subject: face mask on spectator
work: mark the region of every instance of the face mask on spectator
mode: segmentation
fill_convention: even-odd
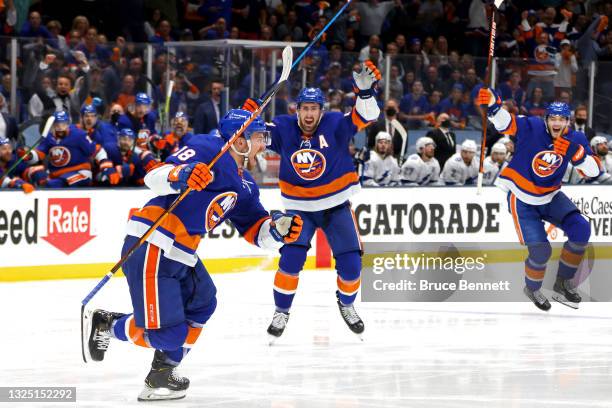
[[[396,115],[397,112],[395,108],[391,107],[390,107],[385,110],[387,116],[392,116]]]
[[[577,125],[581,126],[586,124],[586,119],[582,118],[576,118],[575,121]]]
[[[441,127],[448,128],[452,127],[451,126],[451,121],[449,120],[445,120],[441,122]]]
[[[111,122],[113,123],[117,123],[119,119],[121,113],[115,112],[111,114]]]

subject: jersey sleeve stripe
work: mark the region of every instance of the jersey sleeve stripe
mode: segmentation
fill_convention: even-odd
[[[279,185],[282,194],[292,197],[307,198],[316,198],[338,192],[359,181],[357,174],[354,172],[349,172],[329,183],[320,186],[312,187],[305,187],[294,185],[284,181],[279,181]]]
[[[516,115],[512,114],[511,113],[511,118],[510,122],[508,126],[505,130],[501,131],[500,133],[508,135],[515,135],[517,131]]]
[[[91,171],[91,164],[89,163],[82,163],[80,164],[60,169],[53,172],[50,175],[51,178],[56,178],[61,176],[67,173],[82,170],[87,170]]]
[[[359,129],[357,130],[361,130],[368,126],[370,123],[358,113],[356,108],[353,107],[351,116],[353,124]]]
[[[263,217],[261,218],[252,225],[244,234],[244,239],[251,244],[256,245],[260,229],[262,225],[266,220],[271,218],[268,215],[267,217]]]

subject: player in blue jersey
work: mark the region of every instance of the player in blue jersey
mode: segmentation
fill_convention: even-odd
[[[161,136],[155,135],[151,138],[151,144],[159,153],[162,160],[185,145],[193,135],[193,133],[189,131],[189,119],[187,114],[181,111],[177,111],[172,121],[172,131],[167,133],[163,138]]]
[[[158,195],[129,218],[123,254],[134,244],[177,197],[179,193],[189,187],[193,189],[147,240],[122,266],[128,282],[134,314],[121,314],[99,310],[86,314],[85,323],[88,346],[85,351],[89,360],[102,361],[111,337],[141,346],[156,349],[151,369],[145,381],[145,387],[139,396],[140,400],[175,399],[184,397],[190,381],[175,374],[175,369],[196,341],[203,327],[216,308],[216,289],[207,271],[196,253],[201,237],[226,220],[230,220],[246,241],[263,248],[278,250],[281,245],[294,242],[300,234],[302,222],[299,216],[273,212],[271,217],[260,202],[258,188],[247,169],[255,160],[255,155],[265,150],[267,133],[263,120],[257,118],[216,163],[213,174],[205,163],[209,163],[222,147],[249,116],[249,112],[237,109],[227,113],[220,122],[220,134],[197,135],[160,165],[149,172],[144,183]]]
[[[117,130],[109,123],[100,119],[97,112],[96,107],[92,104],[86,104],[81,109],[81,121],[80,125],[81,129],[85,131],[91,140],[103,147],[107,145],[115,145],[117,142]]]
[[[554,286],[554,299],[574,307],[582,300],[571,281],[581,261],[590,237],[590,225],[570,199],[560,189],[563,176],[569,163],[587,177],[598,177],[602,171],[601,163],[593,153],[584,134],[570,129],[570,108],[566,103],[554,102],[548,106],[545,118],[516,116],[503,109],[501,98],[492,89],[484,88],[479,92],[478,105],[488,105],[488,117],[498,131],[511,137],[515,145],[514,155],[508,165],[500,172],[495,184],[508,193],[508,204],[520,242],[527,246],[529,254],[525,262],[525,293],[541,310],[549,310],[551,306],[545,295],[540,291],[544,277],[547,263],[552,251],[544,226],[545,221],[555,225],[564,231],[568,238],[563,247],[560,258],[557,276]]]
[[[70,119],[66,111],[56,111],[54,115],[55,120],[50,133],[33,151],[28,154],[24,161],[31,165],[41,163],[48,155],[47,169],[41,164],[31,167],[28,171],[28,178],[37,185],[54,188],[65,187],[77,187],[90,186],[92,182],[92,158],[98,166],[100,178],[109,179],[113,185],[120,180],[107,155],[105,150],[90,139],[86,132],[76,126],[70,124]],[[26,154],[23,150],[21,154]]]
[[[130,128],[125,128],[120,130],[118,134],[117,143],[113,146],[106,145],[105,149],[116,171],[120,178],[119,185],[140,186],[144,184],[144,178],[147,172],[157,165],[159,162],[151,152],[135,146],[135,134]]]
[[[380,71],[369,61],[363,64],[361,72],[353,74],[356,96],[355,105],[350,113],[323,112],[325,99],[321,90],[317,88],[304,88],[297,98],[297,115],[283,115],[276,117],[268,127],[271,131],[272,141],[270,149],[281,155],[279,182],[284,207],[289,213],[300,215],[304,222],[303,233],[296,242],[282,247],[278,270],[275,277],[273,292],[276,310],[268,330],[272,342],[282,335],[289,318],[289,313],[298,285],[299,274],[303,268],[312,238],[317,228],[322,228],[329,242],[336,261],[337,277],[337,302],[342,317],[352,331],[359,335],[364,331],[364,323],[355,310],[354,304],[360,284],[362,246],[349,198],[360,190],[359,180],[349,150],[349,145],[355,133],[377,119],[380,111],[376,101],[377,83],[381,79]],[[253,108],[257,102],[250,100],[246,102]]]
[[[157,134],[156,125],[158,118],[157,113],[151,109],[152,101],[150,97],[145,93],[136,93],[135,100],[135,104],[133,112],[128,111],[124,114],[118,117],[117,129],[130,128],[137,136],[136,145],[146,150],[150,138]]]
[[[26,194],[34,191],[34,188],[31,184],[24,181],[27,173],[27,164],[22,161],[12,170],[8,172],[18,159],[17,155],[13,152],[13,148],[9,139],[0,137],[0,188],[7,188],[22,189]]]

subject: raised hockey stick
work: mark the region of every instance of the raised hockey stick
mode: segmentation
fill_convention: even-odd
[[[399,165],[401,167],[405,159],[406,147],[408,140],[408,135],[405,129],[397,119],[393,119],[390,123],[391,123],[392,127],[399,133],[402,139],[402,148],[401,146]]]
[[[487,66],[487,74],[483,86],[488,88],[491,84],[493,74],[492,69],[492,65],[495,49],[496,25],[495,16],[496,18],[496,10],[500,7],[504,0],[495,0],[494,3],[490,21],[490,29],[489,48]],[[477,193],[479,196],[482,192],[482,190],[484,171],[484,164],[488,121],[487,117],[488,105],[481,105],[482,115],[482,131],[481,148],[479,164],[479,171],[477,181]]]
[[[182,201],[193,189],[187,187],[159,217],[155,222],[143,235],[123,256],[82,301],[81,312],[81,333],[83,360],[87,362],[84,349],[85,345],[83,335],[83,316],[85,311],[85,307],[89,302],[110,279],[120,268],[127,259],[139,248],[164,220]],[[271,89],[267,91],[261,104],[231,137],[223,146],[214,158],[209,162],[208,167],[212,168],[215,164],[246,129],[261,113],[269,103],[287,79],[291,70],[291,63],[293,56],[291,47],[287,46],[283,51],[282,55],[283,67],[281,74],[278,80]]]
[[[170,80],[166,91],[166,97],[164,109],[164,124],[165,126],[162,125],[162,133],[168,130],[169,129],[170,119],[170,104],[173,90],[174,86],[174,80]]]
[[[17,160],[7,171],[0,179],[0,186],[5,177],[6,177],[29,155],[31,151],[35,149],[48,135],[55,120],[55,118],[52,114],[47,120],[44,127],[40,138],[26,151],[24,155]]]

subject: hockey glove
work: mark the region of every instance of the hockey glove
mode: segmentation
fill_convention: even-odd
[[[118,174],[120,174],[121,178],[126,179],[130,177],[134,174],[135,167],[134,164],[130,163],[123,163],[125,164],[115,166],[115,168]]]
[[[23,147],[19,147],[16,149],[16,153],[19,158],[22,158],[23,156],[23,161],[28,162],[32,160],[33,158],[33,156],[31,152],[27,152],[27,150]]]
[[[369,60],[363,63],[361,72],[358,73],[353,71],[353,76],[355,92],[360,99],[367,99],[377,94],[377,83],[382,77],[380,72],[372,62]]]
[[[271,216],[272,220],[270,224],[270,233],[276,241],[287,244],[295,242],[298,238],[302,230],[303,222],[299,215],[291,215],[285,214],[279,211],[272,211]]]
[[[252,113],[253,112],[262,104],[262,100],[258,98],[255,99],[251,98],[247,98],[243,105],[241,109],[246,110]]]
[[[202,190],[213,181],[214,176],[207,165],[203,163],[196,162],[177,166],[169,173],[168,178],[172,188],[176,190],[182,191],[188,188],[198,191]]]
[[[107,181],[112,185],[116,185],[120,183],[122,177],[112,165],[112,163],[108,162],[104,162],[100,164],[102,178],[100,179],[103,181],[109,180]]]
[[[479,91],[477,98],[477,104],[480,106],[488,106],[488,115],[489,117],[493,116],[501,109],[502,105],[502,101],[499,95],[492,88],[488,88],[483,87]]]
[[[10,187],[16,188],[20,188],[23,190],[25,194],[28,194],[34,191],[34,186],[31,184],[26,182],[19,178],[14,178],[9,184]]]
[[[578,143],[573,142],[563,136],[560,136],[555,139],[554,144],[554,151],[559,154],[565,157],[571,157],[571,162],[575,165],[579,165],[585,160],[586,156],[584,147]]]

